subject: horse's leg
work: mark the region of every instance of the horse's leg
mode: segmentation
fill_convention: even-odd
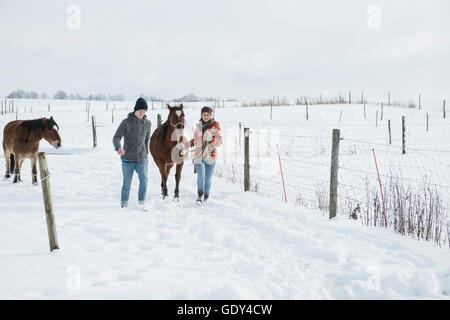
[[[161,178],[161,194],[163,194],[164,185],[163,182],[163,177],[164,173],[162,169],[161,168],[162,165],[158,164],[158,168],[160,172]]]
[[[163,199],[168,196],[167,187],[167,177],[166,172],[164,168],[165,165],[163,164],[162,163],[159,167],[160,172],[161,176],[161,193],[163,197]]]
[[[165,164],[164,168],[165,173],[163,183],[164,181],[164,196],[168,196],[167,180],[170,173],[171,167],[172,169],[173,164]]]
[[[13,153],[11,153],[10,156],[10,167],[9,171],[10,173],[14,173],[15,163],[15,157]]]
[[[6,162],[6,167],[5,178],[10,178],[10,174],[11,160],[11,153],[4,148],[4,154]]]
[[[16,155],[15,155],[14,159],[15,163],[14,174],[15,174],[13,183],[17,183],[17,182],[21,181],[20,176],[20,171],[21,165],[23,162],[22,158],[21,158]]]
[[[175,192],[175,198],[179,198],[179,184],[181,179],[181,175],[183,164],[184,163],[181,163],[176,165],[176,170],[175,177],[176,183]]]
[[[37,178],[37,170],[36,166],[37,160],[37,156],[33,156],[29,159],[31,160],[32,178],[32,184],[34,185],[38,185]]]
[[[21,170],[23,163],[25,159],[26,158],[22,158],[20,159],[19,168],[19,182],[22,182],[21,175]]]

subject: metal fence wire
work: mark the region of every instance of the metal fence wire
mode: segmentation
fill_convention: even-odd
[[[343,136],[340,142],[338,178],[338,211],[340,215],[359,220],[365,225],[390,227],[398,232],[443,245],[448,244],[450,235],[449,203],[450,197],[450,153],[444,154],[439,150],[430,151],[411,147],[406,154],[402,154],[400,146],[393,145],[359,139],[350,139]],[[250,191],[269,197],[311,209],[318,209],[325,214],[329,208],[331,147],[332,139],[331,135],[291,135],[279,129],[273,130],[252,124],[249,136],[250,174]],[[244,186],[244,143],[243,130],[246,124],[229,122],[224,131],[224,146],[217,161],[215,175],[228,181]],[[378,173],[375,164],[375,154],[377,159]]]

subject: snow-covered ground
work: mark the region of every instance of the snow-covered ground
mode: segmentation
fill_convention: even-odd
[[[18,114],[20,119],[31,119],[52,114],[59,125],[64,147],[57,151],[45,142],[41,142],[41,151],[48,152],[48,163],[60,250],[49,253],[41,188],[32,186],[28,159],[24,164],[22,175],[24,182],[19,184],[0,178],[0,298],[13,299],[114,299],[382,299],[450,299],[450,253],[448,248],[398,235],[389,229],[366,227],[343,216],[330,220],[320,212],[253,193],[244,193],[240,184],[231,184],[225,179],[214,178],[210,202],[203,207],[195,205],[196,187],[192,163],[187,160],[183,170],[180,190],[181,202],[163,201],[160,197],[160,175],[151,159],[149,164],[148,213],[133,208],[121,209],[119,203],[122,174],[119,157],[112,150],[112,136],[119,122],[128,110],[115,111],[115,124],[111,124],[111,112],[103,111],[104,103],[91,113],[97,115],[99,147],[92,150],[91,130],[83,102],[52,102],[52,112],[37,113],[37,105],[41,103],[43,112],[47,103],[28,101],[29,108],[35,102],[34,112]],[[330,135],[333,127],[341,127],[347,138],[385,139],[386,129],[368,125],[373,121],[367,118],[365,126],[354,126],[360,119],[361,106],[319,106],[310,109],[310,123],[304,120],[304,107],[290,107],[274,108],[273,120],[269,121],[269,108],[217,108],[217,117],[225,132],[239,121],[279,129],[294,128],[295,134]],[[398,118],[403,112],[410,118],[423,119],[424,112],[391,108],[384,111]],[[199,107],[185,110],[188,124],[198,120]],[[12,113],[0,117],[1,128],[16,117]],[[135,175],[130,203],[137,201],[137,179]],[[154,129],[158,110],[148,110]],[[173,195],[174,175],[172,171],[169,181],[169,194]],[[4,167],[3,154],[0,158],[0,167]],[[189,127],[185,136],[191,138]],[[232,152],[226,155],[231,162]],[[164,120],[167,113],[162,110]]]

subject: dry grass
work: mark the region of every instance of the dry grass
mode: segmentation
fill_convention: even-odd
[[[286,106],[290,105],[286,97],[281,98],[277,97],[278,98],[270,98],[262,100],[247,101],[241,103],[241,107],[245,107],[262,106]]]
[[[441,192],[432,184],[426,181],[419,186],[404,185],[400,178],[390,178],[385,186],[383,191],[384,195],[387,225],[385,224],[383,205],[376,187],[370,187],[366,185],[366,202],[359,202],[352,200],[343,201],[342,208],[351,219],[361,219],[364,225],[371,226],[375,226],[388,227],[403,235],[413,236],[415,238],[433,242],[441,246],[446,244],[450,245],[450,223],[448,210],[443,204]]]

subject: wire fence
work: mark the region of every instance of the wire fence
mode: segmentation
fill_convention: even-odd
[[[340,142],[338,183],[338,206],[339,214],[355,219],[359,219],[364,225],[389,227],[402,234],[406,234],[442,245],[450,244],[450,154],[438,149],[409,148],[407,154],[402,154],[400,146],[344,137]],[[286,201],[303,207],[320,210],[325,214],[329,208],[330,177],[332,137],[325,134],[316,136],[288,134],[279,129],[269,130],[257,125],[228,122],[224,131],[224,147],[217,161],[215,175],[243,186],[245,171],[243,126],[250,127],[249,141],[250,169],[250,191],[282,201]],[[375,163],[375,156],[378,166],[378,172]]]

